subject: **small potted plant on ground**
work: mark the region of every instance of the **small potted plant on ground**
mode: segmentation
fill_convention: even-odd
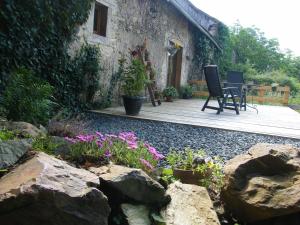
[[[125,109],[127,115],[134,115],[132,116],[138,115],[141,109],[143,101],[144,101],[145,97],[142,96],[142,92],[144,89],[147,82],[146,75],[146,70],[144,64],[138,59],[132,59],[130,64],[128,67],[124,68],[123,77],[123,83],[122,88],[124,93],[123,97],[123,101]]]
[[[188,85],[184,85],[186,86],[182,86],[180,89],[180,94],[183,99],[190,99],[192,98],[192,94],[193,90],[192,91],[192,86]]]
[[[174,97],[175,99],[178,95],[178,93],[175,87],[171,86],[170,87],[166,87],[163,91],[163,95],[165,98],[167,102],[172,102]]]
[[[179,179],[182,183],[193,184],[204,186],[213,190],[216,190],[220,188],[222,184],[223,172],[222,174],[221,160],[217,158],[213,159],[207,157],[204,151],[200,150],[196,151],[189,148],[185,148],[183,152],[179,152],[175,150],[171,150],[169,154],[168,154],[166,158],[167,162],[171,168],[172,172],[171,171],[172,175],[175,179]]]

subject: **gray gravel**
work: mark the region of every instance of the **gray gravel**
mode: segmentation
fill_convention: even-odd
[[[257,143],[291,144],[297,147],[300,147],[300,140],[278,137],[263,135],[242,132],[234,131],[230,131],[219,129],[200,127],[171,123],[134,119],[122,117],[97,114],[90,113],[87,117],[87,128],[90,132],[99,131],[105,133],[117,133],[123,131],[134,131],[140,139],[147,141],[159,150],[162,154],[167,154],[170,148],[175,148],[180,150],[188,146],[194,149],[204,149],[209,156],[219,156],[226,160],[230,159],[239,154],[246,152],[249,148]]]

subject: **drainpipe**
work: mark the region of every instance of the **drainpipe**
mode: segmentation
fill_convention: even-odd
[[[177,9],[178,10],[191,22],[203,33],[211,40],[220,51],[222,51],[222,48],[220,46],[211,35],[211,34],[199,24],[184,10],[183,9],[181,5],[175,0],[167,0],[167,1],[172,3]]]

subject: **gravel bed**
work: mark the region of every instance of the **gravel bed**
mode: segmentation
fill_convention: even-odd
[[[297,147],[300,147],[300,140],[256,134],[234,131],[229,131],[220,129],[201,127],[196,127],[189,125],[184,125],[172,123],[135,119],[123,117],[104,115],[91,113],[87,115],[86,128],[89,132],[99,131],[105,133],[117,133],[123,131],[134,131],[140,139],[148,142],[158,149],[162,154],[167,154],[170,148],[174,148],[179,151],[188,146],[194,149],[204,149],[209,156],[219,156],[226,160],[228,160],[239,154],[246,152],[249,148],[257,143],[291,144]]]

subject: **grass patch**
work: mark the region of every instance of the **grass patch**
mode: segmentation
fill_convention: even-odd
[[[59,146],[63,145],[63,142],[59,143],[59,142],[53,140],[53,137],[49,136],[41,136],[34,139],[32,145],[32,149],[36,151],[44,152],[50,155],[55,155],[55,151]]]
[[[15,139],[17,135],[16,136],[15,132],[5,129],[1,130],[0,131],[0,140],[4,141],[11,140]]]

